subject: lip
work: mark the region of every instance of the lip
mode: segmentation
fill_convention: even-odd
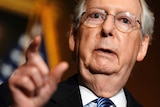
[[[106,48],[97,48],[96,47],[95,52],[101,53],[99,54],[110,55],[116,55],[116,51],[115,53],[112,49]]]

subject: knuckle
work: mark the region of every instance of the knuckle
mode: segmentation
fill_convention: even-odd
[[[35,74],[39,73],[39,69],[35,66],[31,66],[29,71],[33,74],[31,75],[37,75]]]
[[[25,76],[24,75],[21,79],[21,82],[24,83],[24,84],[29,82],[30,81],[29,77]]]

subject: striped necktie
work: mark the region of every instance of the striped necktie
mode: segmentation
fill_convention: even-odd
[[[92,101],[83,107],[117,107],[115,105],[110,99],[101,97],[97,99]]]
[[[117,107],[115,105],[110,99],[101,97],[97,99],[97,107]]]

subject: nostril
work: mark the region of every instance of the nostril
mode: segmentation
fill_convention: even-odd
[[[106,33],[102,31],[101,34],[102,37],[113,36],[112,33],[110,33],[106,34]]]
[[[113,36],[112,33],[107,34],[110,36]]]
[[[102,37],[106,37],[107,36],[102,30],[101,35]]]

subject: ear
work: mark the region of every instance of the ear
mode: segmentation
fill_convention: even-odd
[[[75,35],[73,29],[73,24],[70,29],[69,38],[69,47],[71,51],[74,51],[75,47]]]
[[[141,44],[139,52],[137,57],[137,61],[142,61],[146,55],[148,48],[150,40],[150,39],[149,35],[146,35],[142,38],[141,43]]]

